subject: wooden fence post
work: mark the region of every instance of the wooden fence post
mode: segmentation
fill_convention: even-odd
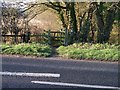
[[[65,36],[64,45],[67,46],[68,44],[68,31],[69,30],[65,29]]]
[[[51,33],[50,35],[51,31],[52,30],[48,30],[48,44],[51,45]]]
[[[2,13],[0,8],[0,43],[2,43]],[[0,48],[0,50],[1,50],[1,49]]]

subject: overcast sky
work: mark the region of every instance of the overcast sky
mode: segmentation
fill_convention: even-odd
[[[2,1],[9,2],[27,2],[36,1],[34,0],[0,0],[0,1],[4,2]]]
[[[15,8],[16,6],[17,8],[16,2],[21,2],[26,3],[35,2],[37,0],[0,0],[0,7],[2,7],[1,2],[9,3],[14,4],[16,5]]]

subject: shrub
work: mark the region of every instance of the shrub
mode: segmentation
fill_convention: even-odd
[[[11,48],[11,46],[7,44],[1,44],[0,47],[1,51],[3,51],[9,48]],[[1,53],[1,52],[0,51],[0,53]]]
[[[42,56],[46,57],[51,55],[52,53],[52,48],[51,50],[50,46],[46,45],[42,45],[33,43],[29,44],[25,43],[27,44],[23,43],[22,44],[12,45],[12,46],[4,44],[0,46],[2,48],[2,52],[0,53],[7,54],[16,54],[27,55]]]
[[[80,44],[82,43],[78,44],[74,43],[76,44],[71,45],[64,47],[66,46],[60,46],[57,50],[58,54],[64,57],[70,58],[83,59],[90,59],[105,60],[114,61],[118,61],[118,53],[120,53],[118,50],[119,46],[120,45],[111,45],[107,43],[105,44],[89,44],[91,43]]]

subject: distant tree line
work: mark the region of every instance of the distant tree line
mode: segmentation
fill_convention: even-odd
[[[120,12],[120,2],[93,2],[89,3],[83,2],[85,3],[79,2],[66,2],[62,1],[64,2],[56,2],[38,3],[28,5],[28,7],[22,11],[19,11],[19,10],[15,8],[9,7],[5,4],[3,4],[2,11],[2,16],[3,16],[1,20],[2,22],[2,34],[6,34],[9,32],[12,34],[16,35],[14,38],[15,43],[17,40],[16,36],[17,36],[19,32],[24,33],[29,30],[28,22],[32,19],[37,15],[42,13],[46,10],[49,9],[53,9],[55,12],[59,17],[62,23],[63,28],[69,32],[71,33],[70,37],[68,38],[70,42],[68,43],[71,44],[75,42],[87,42],[104,43],[109,42],[110,36],[112,30],[113,24],[116,24],[116,26],[120,26],[120,16],[119,18]],[[44,7],[41,7],[42,6]]]

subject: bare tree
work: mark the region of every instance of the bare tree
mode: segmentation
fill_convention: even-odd
[[[44,5],[36,5],[28,4],[27,7],[23,8],[22,9],[22,10],[15,8],[17,7],[12,7],[9,5],[5,3],[3,3],[2,6],[2,34],[6,34],[10,32],[12,36],[13,34],[15,35],[14,40],[14,42],[17,42],[18,41],[17,38],[18,33],[22,31],[22,33],[30,32],[29,31],[29,24],[28,26],[29,21],[33,19],[33,18],[39,14],[40,14],[47,10],[47,8],[40,8]],[[21,3],[16,3],[18,4],[22,3],[20,2]]]

